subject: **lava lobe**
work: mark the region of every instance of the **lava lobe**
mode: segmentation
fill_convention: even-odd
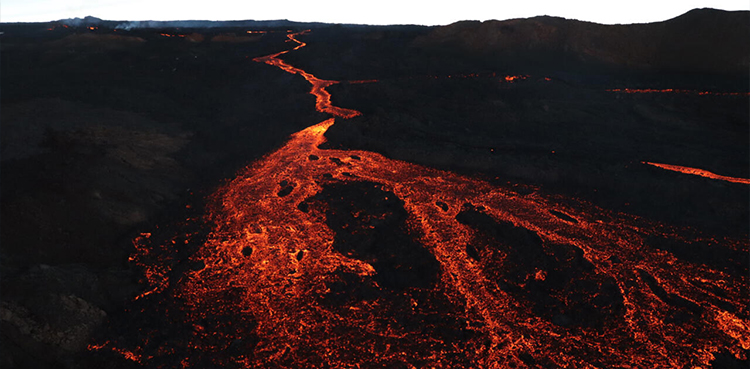
[[[497,221],[471,204],[464,204],[463,210],[455,217],[459,222],[474,229],[476,233],[467,247],[467,252],[482,265],[484,273],[494,282],[499,289],[510,293],[529,302],[534,313],[560,326],[577,326],[602,328],[607,321],[621,318],[624,311],[623,298],[613,278],[596,273],[594,266],[584,257],[581,249],[573,245],[563,244],[545,243],[535,232],[506,221]]]

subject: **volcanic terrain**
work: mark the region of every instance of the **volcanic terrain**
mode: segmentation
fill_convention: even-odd
[[[451,24],[443,27],[338,25],[288,22],[113,22],[91,18],[29,24],[0,24],[1,117],[0,256],[2,282],[0,363],[6,368],[277,368],[357,367],[366,368],[654,368],[747,368],[750,351],[748,259],[750,210],[750,37],[747,13],[700,9],[660,23],[609,26],[551,17]]]

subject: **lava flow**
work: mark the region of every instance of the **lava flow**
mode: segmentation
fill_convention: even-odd
[[[701,169],[667,164],[648,162],[641,162],[645,164],[661,168],[667,170],[688,174],[700,176],[713,179],[726,181],[736,183],[746,184],[750,184],[750,179],[741,178],[725,176],[719,175],[709,171]]]
[[[322,80],[303,70],[292,66],[283,61],[279,56],[306,46],[307,45],[299,40],[295,37],[310,32],[307,30],[302,32],[287,34],[288,39],[299,44],[291,50],[288,50],[267,56],[252,59],[257,62],[261,62],[278,67],[289,73],[302,75],[313,86],[310,93],[316,96],[316,110],[344,118],[352,118],[361,114],[354,110],[341,108],[333,106],[330,100],[332,95],[324,88],[337,83],[338,81]]]
[[[285,145],[246,168],[211,197],[205,217],[192,221],[211,229],[205,239],[182,235],[162,244],[146,233],[136,241],[137,252],[132,259],[145,269],[150,287],[137,302],[143,315],[136,338],[97,345],[91,349],[108,349],[151,367],[501,367],[707,367],[718,352],[744,360],[750,347],[750,323],[746,256],[749,240],[707,237],[690,230],[660,224],[557,197],[520,193],[474,178],[391,159],[370,151],[319,149],[335,117],[293,134]],[[322,80],[279,59],[285,52],[254,59],[302,76],[312,84],[318,110],[345,119],[360,112],[333,106],[325,87],[337,82]],[[187,254],[184,245],[195,243],[195,251]],[[726,258],[705,258],[701,255],[725,254]],[[306,46],[291,33],[288,39]]]

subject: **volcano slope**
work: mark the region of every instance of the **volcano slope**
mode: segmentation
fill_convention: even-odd
[[[174,31],[127,33],[154,48],[129,56],[143,63],[133,77],[148,72],[153,54],[167,53],[164,62],[201,51],[211,59],[191,65],[228,93],[202,98],[204,78],[156,78],[150,99],[167,96],[189,110],[177,119],[155,108],[140,113],[153,120],[129,130],[158,133],[173,140],[113,141],[116,147],[158,141],[132,150],[142,155],[148,147],[168,158],[148,163],[120,154],[132,172],[120,176],[153,192],[156,172],[163,183],[207,189],[206,203],[192,197],[142,204],[132,192],[121,201],[147,210],[139,221],[104,230],[82,224],[79,232],[115,240],[107,259],[67,259],[42,253],[21,249],[23,232],[10,231],[19,249],[2,250],[15,258],[4,279],[3,332],[21,352],[9,354],[10,366],[128,367],[742,367],[747,361],[749,342],[747,259],[747,87],[741,57],[715,50],[718,65],[688,57],[713,40],[684,40],[691,48],[681,64],[644,65],[639,58],[618,58],[585,35],[606,34],[607,45],[631,42],[641,54],[653,53],[635,35],[656,39],[678,34],[679,27],[724,24],[721,46],[748,35],[731,27],[737,14],[702,10],[660,24],[631,26],[608,33],[601,26],[546,18],[489,23],[490,28],[514,35],[502,52],[479,50],[465,36],[478,35],[504,40],[476,23],[433,29],[405,27],[355,28],[335,26],[297,32],[279,32],[218,47],[201,31],[204,40],[194,44]],[[44,127],[62,146],[78,154],[67,160],[93,179],[115,154],[87,125]],[[15,187],[30,203],[50,189],[20,184],[50,181],[44,168],[57,168],[51,157],[8,143],[19,158],[3,165],[19,172]],[[139,112],[105,92],[94,98],[87,94],[77,101]],[[133,286],[116,262],[125,252],[142,277],[141,286]],[[581,41],[559,52],[560,39],[539,43],[540,35],[563,33]],[[99,162],[76,150],[90,140],[107,155]],[[71,288],[86,276],[108,297]],[[99,49],[82,59],[102,68],[100,57],[113,55]],[[3,216],[34,213],[21,205],[7,211],[3,194]],[[115,86],[130,82],[109,80],[121,67],[97,75]],[[16,83],[18,101],[36,95]],[[300,109],[288,98],[311,92]],[[11,57],[38,59],[20,46]],[[239,84],[227,75],[228,71],[247,74]],[[41,348],[54,348],[45,358],[30,354]],[[50,339],[61,330],[77,340]],[[125,117],[100,123],[108,128],[129,119]],[[231,176],[226,172],[249,161],[253,163]],[[268,118],[267,124],[249,123],[257,114]],[[91,210],[91,203],[73,198],[74,205]],[[57,111],[90,112],[78,105]],[[90,30],[65,31],[80,39]],[[27,286],[46,286],[42,292],[30,293]],[[104,184],[114,187],[125,179],[110,179]],[[158,167],[170,164],[180,176]],[[707,170],[722,176],[694,176]],[[109,95],[108,106],[95,101]],[[217,178],[229,178],[216,189]]]

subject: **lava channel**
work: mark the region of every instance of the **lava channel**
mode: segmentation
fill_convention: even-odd
[[[387,158],[371,151],[319,149],[336,117],[294,133],[282,147],[250,165],[211,195],[203,217],[187,220],[206,235],[180,234],[160,238],[146,234],[138,239],[132,260],[147,272],[146,294],[133,303],[133,320],[122,324],[122,338],[93,346],[151,367],[481,367],[707,367],[719,352],[746,361],[750,343],[750,320],[748,316],[747,239],[716,238],[559,197],[520,193],[482,180]],[[359,115],[357,111],[332,106],[325,87],[336,82],[322,80],[279,59],[285,52],[254,59],[304,77],[312,84],[318,110],[343,118]],[[707,253],[722,252],[729,258],[704,263],[685,256],[684,250]],[[303,48],[295,33],[288,38]]]
[[[741,178],[719,175],[709,171],[701,169],[689,167],[667,164],[648,162],[644,162],[641,163],[661,168],[667,170],[688,174],[719,180],[735,183],[750,184],[750,179]]]

